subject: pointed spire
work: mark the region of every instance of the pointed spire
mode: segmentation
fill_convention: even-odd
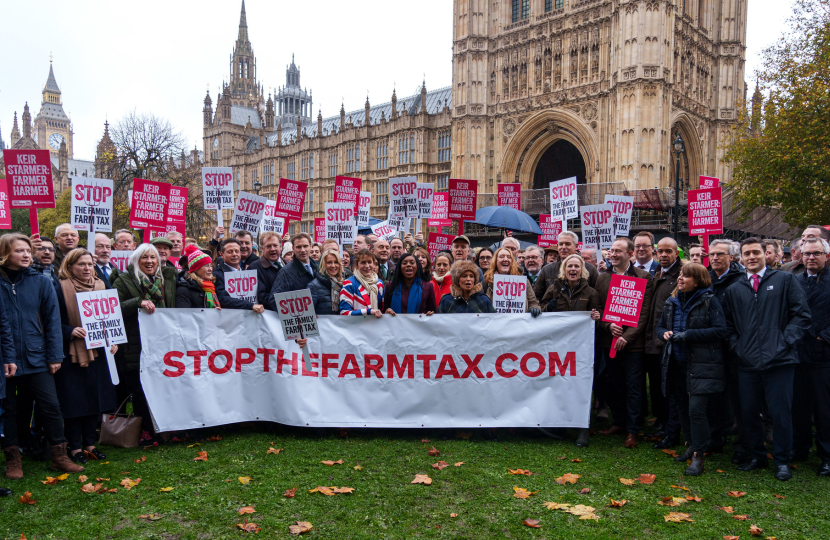
[[[43,91],[48,91],[52,93],[60,94],[61,92],[56,81],[54,73],[52,64],[50,58],[50,66],[49,73],[46,84]]]
[[[238,41],[243,42],[248,42],[247,22],[246,18],[245,1],[243,0],[242,1],[240,20],[239,27]]]

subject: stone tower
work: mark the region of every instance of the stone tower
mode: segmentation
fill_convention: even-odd
[[[747,0],[689,0],[670,2],[663,0],[514,0],[506,1],[454,0],[453,25],[453,177],[479,180],[481,192],[495,192],[498,182],[520,182],[525,189],[544,189],[550,181],[576,175],[581,184],[615,184],[614,190],[674,187],[675,163],[669,146],[678,131],[687,149],[680,162],[684,189],[696,188],[698,175],[716,176],[727,182],[732,177],[729,165],[721,162],[723,141],[736,118],[736,101],[745,95],[744,72]]]
[[[251,99],[259,100],[261,93],[256,77],[256,61],[248,33],[245,4],[243,0],[241,10],[238,37],[231,56],[230,75],[230,91],[233,105],[247,106]]]
[[[36,141],[41,149],[49,149],[52,157],[59,157],[61,142],[66,142],[68,159],[73,159],[73,133],[71,121],[63,108],[61,91],[56,81],[52,64],[51,63],[46,83],[42,92],[42,101],[40,110],[34,122]]]
[[[299,121],[304,125],[310,125],[312,122],[312,111],[313,101],[311,93],[300,86],[300,72],[299,68],[294,61],[294,56],[292,53],[292,62],[286,69],[286,82],[285,86],[279,88],[276,98],[277,115],[287,124],[294,124]]]

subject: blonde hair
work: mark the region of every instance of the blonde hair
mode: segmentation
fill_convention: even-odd
[[[339,268],[338,277],[337,275],[338,281],[343,282],[343,267],[342,260],[339,253],[339,250],[327,249],[321,254],[320,261],[321,272],[328,276],[328,272],[324,270],[326,259],[326,257],[330,255],[334,256],[338,264]]]
[[[34,249],[30,238],[20,233],[8,233],[0,236],[0,266],[6,266],[8,260],[11,255],[15,241],[24,241],[30,248],[30,250],[34,251]]]
[[[589,273],[585,265],[585,262],[581,255],[577,254],[572,254],[562,260],[560,264],[558,276],[560,280],[567,281],[565,271],[568,261],[572,259],[578,260],[582,268],[581,273],[581,278],[588,279]]]
[[[161,269],[162,267],[160,256],[155,247],[151,244],[144,243],[139,245],[130,257],[129,264],[133,266],[135,280],[139,282],[141,281],[141,275],[146,275],[139,268],[139,261],[148,251],[154,254],[157,260],[158,265],[154,276],[146,276],[149,277],[155,277],[163,281],[163,277]]]
[[[511,264],[508,276],[509,275],[520,275],[521,273],[515,258],[509,248],[502,246],[495,250],[492,261],[484,277],[484,283],[489,284],[493,283],[495,273],[496,273],[498,254],[503,251],[508,252],[511,256]]]
[[[71,267],[77,263],[81,257],[88,255],[90,256],[94,265],[94,258],[88,250],[84,248],[75,248],[68,253],[64,258],[59,269],[59,279],[70,279],[74,277],[72,274]]]

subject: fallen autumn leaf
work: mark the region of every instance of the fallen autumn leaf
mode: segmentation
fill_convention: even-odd
[[[309,522],[297,521],[295,525],[289,526],[289,531],[291,535],[298,535],[306,532],[312,529],[313,525]]]
[[[534,528],[539,528],[542,526],[538,524],[541,522],[538,520],[529,519],[525,519],[524,521],[523,519],[523,524],[529,527]]]
[[[426,475],[416,474],[414,480],[410,482],[412,483],[410,484],[418,484],[431,485],[433,481],[428,475]]]
[[[433,469],[442,470],[448,466],[448,463],[442,460],[435,463],[431,465]]]
[[[291,498],[295,496],[297,491],[297,487],[294,487],[294,488],[286,490],[283,494],[285,498]]]
[[[19,503],[33,505],[38,501],[34,499],[32,499],[32,495],[29,491],[25,491],[23,495],[19,498]]]
[[[674,522],[678,523],[683,522],[691,522],[695,521],[686,513],[676,512],[671,512],[663,517],[666,522]]]
[[[250,514],[257,512],[253,506],[246,506],[241,508],[238,511],[239,515]]]
[[[642,484],[653,484],[656,479],[656,475],[654,474],[641,474],[639,478],[638,477],[638,482]]]
[[[513,489],[514,491],[514,498],[525,499],[529,498],[533,494],[538,493],[538,491],[531,492],[524,488],[520,488],[515,485]]]
[[[580,475],[567,473],[560,477],[555,479],[556,483],[563,485],[567,483],[575,484],[577,480],[582,476]]]

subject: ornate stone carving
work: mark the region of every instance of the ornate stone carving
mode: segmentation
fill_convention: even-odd
[[[591,102],[585,105],[582,110],[582,115],[585,120],[590,122],[594,120],[597,116],[597,108],[595,104]]]
[[[517,124],[514,119],[509,118],[503,122],[503,131],[505,135],[510,136],[515,132]]]
[[[559,128],[557,124],[552,120],[551,120],[547,122],[546,131],[551,134],[555,134],[559,132]]]

